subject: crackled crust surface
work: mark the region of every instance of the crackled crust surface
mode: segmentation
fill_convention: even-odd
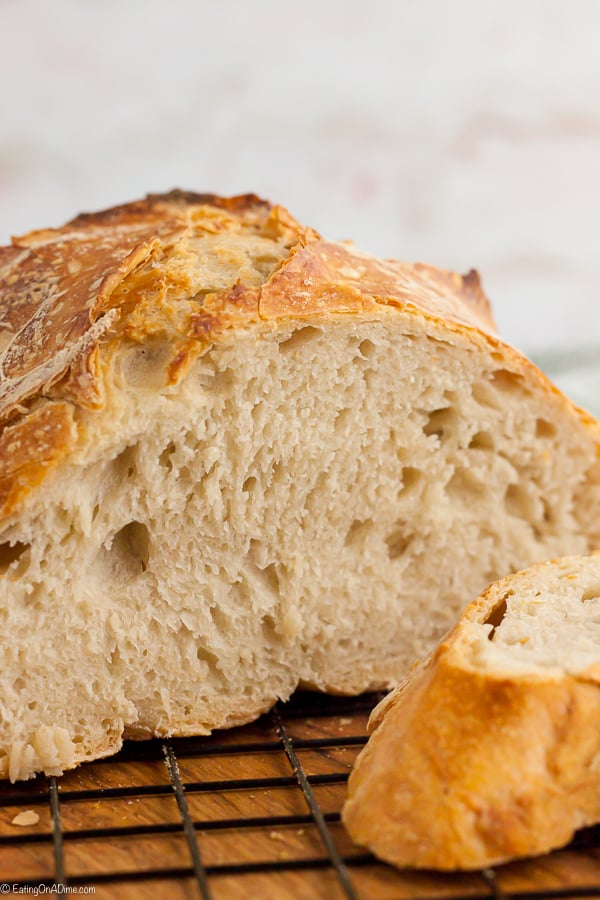
[[[344,245],[323,241],[312,229],[302,227],[282,207],[274,207],[252,195],[227,199],[178,191],[96,213],[80,215],[62,228],[35,231],[13,239],[13,246],[0,248],[0,302],[2,313],[0,419],[5,419],[20,404],[44,393],[111,330],[119,319],[128,318],[141,306],[144,315],[135,317],[138,337],[157,327],[155,306],[165,300],[161,290],[169,280],[169,300],[183,300],[187,290],[196,290],[196,310],[189,311],[184,323],[177,322],[176,309],[164,307],[161,327],[172,327],[195,338],[209,339],[228,323],[339,311],[360,311],[375,302],[402,305],[408,303],[428,313],[473,327],[493,328],[490,308],[474,271],[463,277],[418,264],[413,266],[377,260]],[[239,251],[240,235],[250,233],[268,242],[284,244],[288,254],[265,288],[249,279],[242,265],[236,283],[220,287],[212,271],[202,272],[202,261],[193,260],[194,240],[210,235],[228,238],[222,245],[223,253]],[[84,406],[93,403],[93,387],[78,384],[72,398]],[[194,274],[207,277],[207,284],[194,284]]]
[[[397,308],[443,322],[451,330],[469,331],[475,339],[497,344],[490,307],[474,270],[464,277],[425,265],[379,260],[345,244],[323,240],[313,229],[301,226],[286,210],[249,195],[227,198],[175,191],[93,214],[82,214],[61,228],[35,231],[13,239],[13,246],[0,248],[0,430],[0,498],[0,516],[15,510],[19,500],[67,452],[77,410],[103,407],[102,361],[115,343],[125,338],[142,343],[157,335],[171,339],[173,350],[169,373],[173,383],[182,377],[192,359],[237,328],[275,329],[281,320],[345,314],[355,316],[392,315]],[[542,378],[532,366],[519,357],[521,368]]]

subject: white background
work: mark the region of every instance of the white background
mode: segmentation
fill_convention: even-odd
[[[23,230],[61,223],[75,214],[176,186],[225,193],[253,191],[288,206],[297,217],[332,237],[351,238],[366,250],[407,260],[418,259],[463,271],[475,265],[481,272],[503,334],[525,350],[600,343],[600,3],[595,0],[368,0],[144,0],[0,0],[0,67],[3,84],[0,103],[0,243]]]

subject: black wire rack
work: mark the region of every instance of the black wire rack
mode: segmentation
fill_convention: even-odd
[[[600,828],[581,831],[570,847],[544,857],[474,873],[458,874],[399,872],[352,843],[339,820],[347,778],[353,762],[366,740],[366,722],[379,694],[347,699],[300,693],[253,724],[207,737],[127,743],[119,755],[83,766],[63,776],[0,787],[0,881],[14,890],[44,886],[57,892],[74,888],[100,896],[126,898],[163,897],[221,900],[324,898],[331,900],[428,900],[451,898],[506,900],[600,897]],[[23,828],[13,822],[17,814],[27,809],[36,812],[40,821]]]

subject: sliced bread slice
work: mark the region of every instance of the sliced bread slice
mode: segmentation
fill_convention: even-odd
[[[379,857],[398,866],[444,869],[475,869],[521,857],[541,854],[568,843],[576,829],[600,822],[600,554],[547,562],[494,583],[465,612],[460,621],[432,656],[374,710],[369,725],[374,730],[352,773],[342,819],[354,840],[369,847]]]

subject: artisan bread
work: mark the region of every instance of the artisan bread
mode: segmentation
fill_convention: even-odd
[[[3,663],[0,738],[0,774],[16,779],[62,770],[119,749],[123,736],[186,735],[250,721],[300,684],[346,694],[390,686],[453,624],[466,594],[474,595],[492,579],[538,560],[600,546],[600,426],[565,399],[527,360],[499,340],[476,273],[463,277],[422,265],[381,261],[301,226],[285,210],[248,196],[227,199],[176,192],[76,219],[65,227],[28,234],[0,252],[2,322],[0,400],[0,608]]]
[[[370,723],[373,732],[352,773],[342,819],[354,840],[371,848],[380,857],[399,866],[445,869],[476,869],[521,857],[541,854],[568,843],[576,829],[600,822],[600,554],[547,562],[494,583],[467,610],[437,651],[374,710]]]

